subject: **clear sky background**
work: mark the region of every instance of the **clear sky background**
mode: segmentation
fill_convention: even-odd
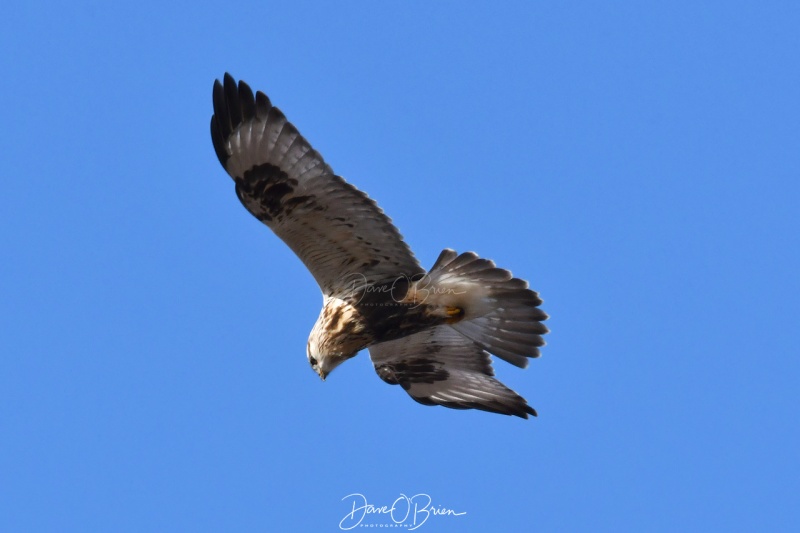
[[[794,2],[280,2],[79,2],[12,2],[0,18],[3,207],[0,214],[0,529],[11,531],[335,531],[349,509],[342,497],[359,492],[375,505],[391,505],[400,495],[429,494],[436,505],[468,514],[432,517],[418,531],[620,531],[799,530],[798,325],[800,162],[800,3]],[[304,347],[322,301],[316,283],[288,249],[240,205],[214,153],[208,132],[212,82],[226,71],[267,93],[338,172],[380,202],[427,267],[444,247],[475,251],[528,280],[544,299],[552,330],[542,356],[523,371],[497,360],[496,373],[540,412],[531,420],[421,406],[376,376],[365,352],[342,366],[323,384],[309,368]],[[387,517],[370,517],[363,523],[389,524]]]

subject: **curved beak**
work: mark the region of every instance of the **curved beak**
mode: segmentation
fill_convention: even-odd
[[[322,381],[326,381],[325,380],[329,372],[325,372],[321,367],[322,366],[316,366],[316,365],[311,368],[318,374]]]

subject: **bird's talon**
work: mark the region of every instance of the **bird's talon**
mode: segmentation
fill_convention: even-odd
[[[463,308],[457,307],[451,307],[449,306],[445,308],[445,313],[447,316],[447,323],[451,324],[459,321],[463,318],[464,314]]]

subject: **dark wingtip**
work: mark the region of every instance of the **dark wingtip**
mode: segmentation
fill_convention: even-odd
[[[256,114],[256,110],[255,97],[252,90],[246,82],[240,80],[238,84],[238,95],[241,106],[242,115],[246,118],[253,118]]]
[[[221,80],[214,81],[212,97],[214,112],[211,121],[211,135],[217,157],[224,168],[230,156],[225,149],[225,142],[231,134],[244,120],[255,116],[257,111],[256,98],[248,85],[242,81],[237,82],[230,73],[226,72]]]
[[[225,72],[223,78],[223,85],[225,86],[236,85],[236,81],[235,80],[231,74],[227,72]]]
[[[224,82],[223,86],[224,90],[224,96],[231,126],[234,130],[242,121],[242,106],[239,96],[239,92],[237,84],[233,77],[230,74],[226,73],[224,77]]]
[[[216,155],[224,169],[229,156],[224,147],[224,141],[230,135],[232,128],[225,95],[224,85],[217,79],[213,84],[212,99],[214,113],[211,118],[211,135]],[[224,78],[226,82],[230,75],[226,72]]]
[[[522,403],[510,405],[508,404],[498,407],[476,406],[476,408],[487,411],[511,416],[515,416],[524,419],[529,419],[529,415],[534,417],[538,417],[536,410],[525,402],[525,400],[520,398]]]
[[[212,142],[214,147],[215,152],[223,168],[226,168],[226,163],[229,157],[230,157],[224,147],[224,139],[220,132],[218,123],[215,115],[211,117],[211,122],[210,126]]]
[[[524,419],[529,419],[529,415],[535,417],[539,416],[534,408],[527,404],[526,400],[523,398],[518,396],[516,401],[503,404],[501,409],[499,409],[495,412],[511,416],[515,416]]]
[[[258,91],[255,96],[256,100],[256,116],[261,120],[266,120],[269,112],[272,108],[271,100],[262,92]]]
[[[257,117],[265,120],[269,112],[273,109],[268,98],[259,91],[255,96],[249,85],[243,81],[237,81],[227,71],[221,80],[214,81],[212,97],[214,112],[211,122],[211,135],[216,154],[224,168],[230,156],[224,146],[225,142],[234,130],[247,120]]]
[[[219,80],[215,80],[212,96],[214,114],[220,135],[224,139],[230,135],[232,128],[225,95],[224,87]]]

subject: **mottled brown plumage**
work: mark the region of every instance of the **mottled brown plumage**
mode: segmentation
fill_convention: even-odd
[[[490,353],[523,368],[531,357],[537,357],[547,329],[542,323],[548,316],[538,308],[542,301],[526,282],[471,252],[461,254],[445,249],[429,272],[423,270],[395,227],[373,200],[335,174],[331,168],[262,92],[253,93],[248,85],[226,74],[222,83],[214,82],[211,136],[219,161],[234,181],[236,193],[245,208],[277,234],[294,251],[309,270],[323,291],[324,306],[307,342],[307,356],[312,367],[323,379],[341,363],[368,347],[378,376],[389,384],[398,384],[419,403],[463,409],[473,408],[526,418],[536,414],[524,399],[493,378]]]

